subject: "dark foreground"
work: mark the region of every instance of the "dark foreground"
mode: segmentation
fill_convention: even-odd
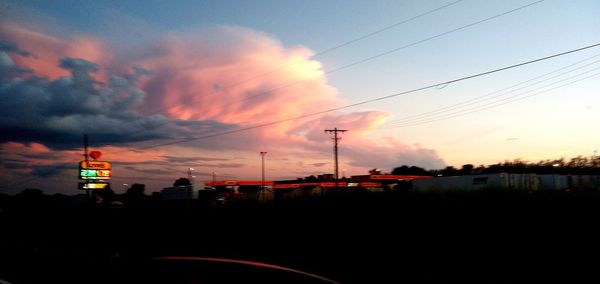
[[[600,193],[523,192],[493,192],[438,194],[417,194],[404,192],[360,193],[336,193],[322,197],[290,200],[261,205],[248,201],[213,209],[197,204],[138,205],[122,209],[23,205],[0,213],[0,279],[14,283],[322,283],[314,279],[270,269],[196,261],[155,260],[161,256],[195,256],[247,260],[278,265],[316,274],[344,283],[541,283],[549,281],[567,283],[596,283],[600,282],[599,263]]]

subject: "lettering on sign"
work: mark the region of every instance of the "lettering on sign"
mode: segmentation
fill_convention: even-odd
[[[108,187],[109,185],[109,183],[94,182],[87,183],[89,182],[80,182],[78,188],[82,190],[93,189],[104,189]]]
[[[110,162],[100,161],[81,161],[80,163],[80,167],[83,169],[99,169],[110,170],[111,168],[111,164]]]

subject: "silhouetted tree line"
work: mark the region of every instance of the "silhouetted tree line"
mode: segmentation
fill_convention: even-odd
[[[122,194],[115,193],[109,185],[105,188],[91,191],[88,198],[83,190],[80,194],[72,196],[61,194],[47,195],[40,189],[28,188],[13,196],[0,193],[0,213],[8,209],[15,208],[37,210],[43,210],[55,208],[74,208],[83,205],[90,205],[96,207],[123,207],[127,208],[156,207],[161,200],[160,193],[154,191],[151,195],[146,194],[146,189],[144,184],[134,183]],[[173,184],[174,187],[183,186],[190,186],[191,182],[186,178],[179,178]]]
[[[398,175],[415,175],[446,176],[474,175],[479,174],[508,173],[562,174],[585,175],[600,175],[600,157],[589,157],[577,156],[568,161],[563,158],[552,160],[544,160],[537,162],[529,162],[518,159],[490,165],[486,166],[480,165],[476,167],[471,164],[465,164],[460,169],[450,166],[443,169],[426,170],[420,167],[404,165],[393,169],[391,174]]]

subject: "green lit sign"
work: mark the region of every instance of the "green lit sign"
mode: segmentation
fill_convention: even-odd
[[[82,179],[110,179],[111,177],[111,170],[97,170],[85,169],[81,169],[79,175],[81,180]]]

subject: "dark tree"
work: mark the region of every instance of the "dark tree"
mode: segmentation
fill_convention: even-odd
[[[145,185],[143,184],[133,183],[129,189],[127,189],[126,194],[132,196],[144,196],[145,189]]]
[[[483,174],[485,172],[486,168],[484,165],[480,165],[474,169],[473,170],[473,174]]]
[[[144,203],[146,196],[144,192],[145,190],[145,185],[136,183],[132,184],[130,188],[128,189],[124,195],[124,201],[128,207],[137,207]]]
[[[458,175],[459,171],[455,168],[453,166],[449,166],[447,167],[441,171],[441,174],[444,176],[453,176]]]
[[[106,188],[99,190],[96,191],[96,195],[99,200],[99,203],[104,206],[109,205],[111,202],[116,200],[116,195],[109,184]]]
[[[186,178],[180,178],[176,180],[173,185],[174,187],[185,186],[190,186],[191,184],[190,180]]]
[[[473,172],[474,166],[471,164],[466,164],[464,165],[463,165],[459,172],[460,175],[469,175],[473,174]]]
[[[304,180],[309,181],[317,181],[318,179],[316,176],[312,175],[310,176],[308,176],[304,178]]]
[[[404,166],[394,168],[392,172],[393,175],[430,175],[431,173],[424,169],[419,167],[413,166],[408,167],[407,165],[402,165]]]
[[[25,188],[27,189],[22,190],[20,194],[23,196],[30,198],[34,197],[38,197],[43,196],[43,191],[39,189],[29,188]]]

